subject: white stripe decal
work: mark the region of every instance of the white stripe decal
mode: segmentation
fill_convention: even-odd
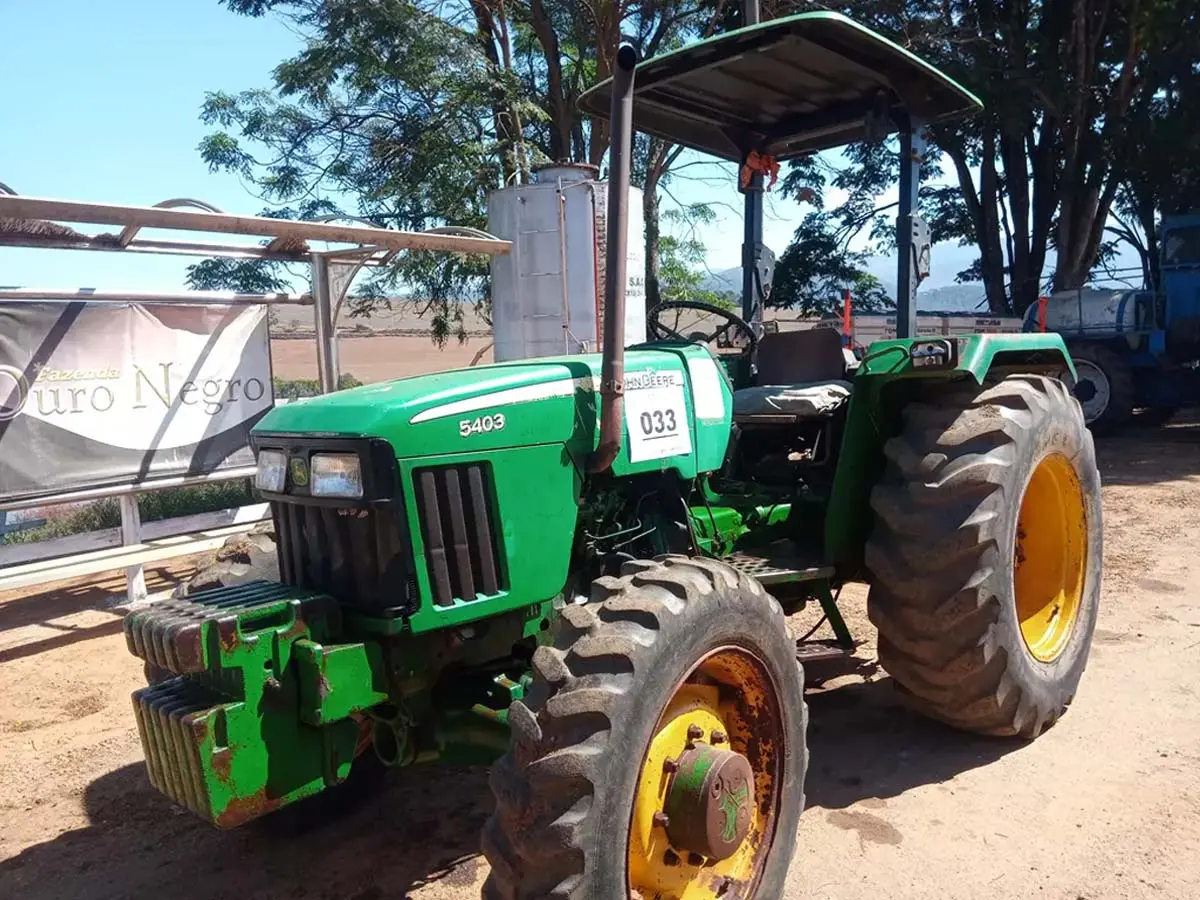
[[[417,414],[410,420],[410,424],[417,424],[423,422],[477,411],[497,406],[534,401],[556,397],[570,396],[577,389],[594,390],[591,377],[581,379],[565,379],[503,390],[461,400],[430,408]]]

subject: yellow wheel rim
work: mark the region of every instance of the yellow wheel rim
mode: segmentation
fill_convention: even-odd
[[[631,897],[646,900],[704,900],[733,896],[750,896],[773,842],[781,784],[784,733],[777,693],[764,665],[744,648],[722,647],[707,654],[678,685],[660,717],[644,755],[630,823],[627,872]],[[698,742],[743,755],[753,771],[752,797],[748,797],[749,826],[746,835],[732,855],[717,861],[673,845],[663,818],[672,784],[674,762]]]
[[[1043,662],[1052,662],[1062,653],[1074,629],[1081,605],[1087,555],[1087,520],[1082,487],[1070,460],[1060,454],[1052,454],[1041,461],[1034,471],[1021,501],[1015,544],[1013,581],[1017,614],[1025,644],[1033,657]]]

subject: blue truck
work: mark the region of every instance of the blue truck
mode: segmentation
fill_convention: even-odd
[[[1023,330],[1058,332],[1066,342],[1078,374],[1076,393],[1089,426],[1095,434],[1111,434],[1133,424],[1164,424],[1182,408],[1200,404],[1200,213],[1165,217],[1162,224],[1160,284],[1157,290],[1111,290],[1088,288],[1055,293],[1030,307],[1024,318]]]

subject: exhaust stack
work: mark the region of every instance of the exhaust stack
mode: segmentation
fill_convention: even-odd
[[[600,392],[601,402],[599,443],[588,465],[589,473],[600,473],[608,470],[620,451],[622,434],[624,375],[625,311],[627,268],[628,203],[632,149],[632,104],[635,70],[639,54],[631,44],[622,44],[618,50],[612,80],[610,166],[607,220],[607,240],[602,367]]]

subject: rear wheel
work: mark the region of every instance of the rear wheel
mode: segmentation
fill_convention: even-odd
[[[801,674],[779,605],[753,580],[711,559],[668,558],[627,563],[620,576],[597,579],[590,604],[564,609],[555,646],[539,648],[534,658],[534,681],[527,700],[511,706],[512,747],[491,773],[497,808],[484,830],[483,849],[492,868],[483,892],[487,900],[629,900],[634,897],[710,900],[720,897],[780,897],[803,804],[806,711]]]
[[[1099,344],[1083,343],[1072,345],[1069,349],[1077,374],[1077,382],[1074,393],[1081,406],[1086,424],[1097,435],[1112,434],[1129,423],[1133,414],[1136,395],[1132,372],[1124,359],[1113,351]]]
[[[1018,374],[982,388],[972,385],[953,389],[929,402],[906,407],[904,432],[886,443],[887,473],[871,496],[877,522],[865,554],[874,578],[869,597],[869,615],[879,631],[879,658],[913,706],[929,716],[969,731],[1032,738],[1055,721],[1071,702],[1087,660],[1098,607],[1101,575],[1101,505],[1093,444],[1077,404],[1060,380]]]

